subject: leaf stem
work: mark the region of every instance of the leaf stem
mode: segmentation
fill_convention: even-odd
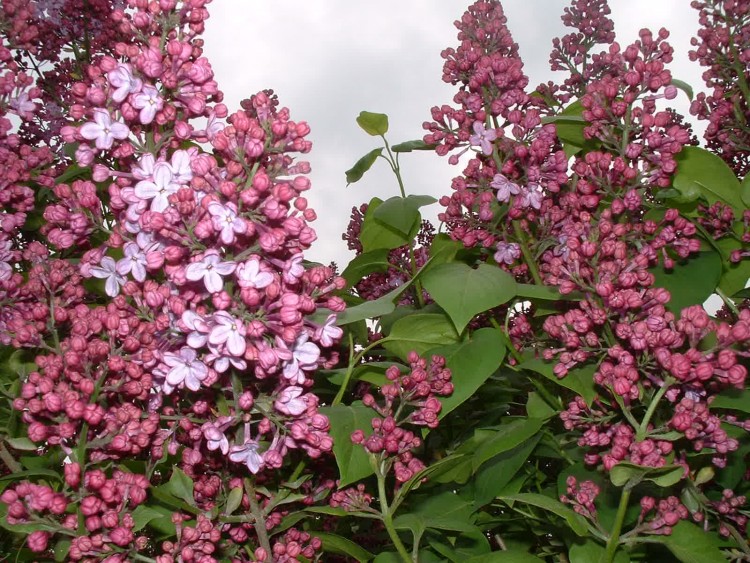
[[[257,501],[254,487],[250,478],[246,478],[244,481],[246,492],[247,492],[253,518],[253,525],[257,535],[261,547],[265,550],[269,557],[272,555],[272,552],[269,539],[266,528],[264,515]]]
[[[536,285],[544,285],[544,284],[540,275],[535,261],[527,245],[527,240],[523,231],[518,221],[512,221],[514,232],[519,243],[524,260]]]
[[[628,505],[630,496],[630,489],[626,486],[623,490],[621,496],[615,520],[612,531],[606,545],[606,550],[603,563],[613,563],[615,554],[619,543],[621,531]]]
[[[347,387],[353,373],[354,368],[368,351],[380,344],[390,339],[389,337],[385,337],[367,346],[352,358],[351,358],[343,381],[332,403],[332,407],[342,402],[342,400]]]
[[[636,440],[641,441],[645,439],[648,430],[648,426],[658,404],[672,383],[671,378],[666,378],[660,388],[654,395],[641,423],[638,428],[636,434]]]
[[[399,537],[397,532],[393,524],[391,509],[388,503],[387,495],[385,489],[385,477],[379,469],[376,473],[378,488],[379,500],[383,522],[385,526],[386,530],[401,558],[404,563],[412,563],[417,560],[412,558]]]

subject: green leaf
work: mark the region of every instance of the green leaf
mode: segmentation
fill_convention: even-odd
[[[533,371],[540,374],[559,385],[570,389],[583,397],[587,405],[591,405],[593,400],[597,395],[593,378],[593,375],[596,369],[594,365],[587,365],[571,369],[565,377],[559,378],[553,373],[554,363],[545,361],[539,358],[535,358],[524,361],[520,366],[521,368]]]
[[[658,535],[650,536],[650,541],[664,544],[682,563],[726,563],[726,559],[719,548],[716,535],[705,532],[699,527],[686,521],[682,521],[672,528],[672,535]]]
[[[177,498],[184,501],[191,506],[195,505],[195,501],[193,492],[194,486],[192,479],[183,472],[180,468],[175,466],[171,476],[167,485],[167,491]]]
[[[656,468],[652,467],[641,466],[628,462],[620,462],[610,470],[610,479],[614,486],[632,488],[644,480],[651,481],[662,487],[668,487],[677,483],[682,477],[684,473],[684,467],[679,465],[674,465],[664,466]]]
[[[5,438],[5,442],[10,445],[13,449],[21,451],[34,451],[38,450],[40,446],[31,441],[29,438],[23,437],[17,438]]]
[[[364,277],[375,272],[386,272],[391,265],[388,261],[389,249],[382,248],[358,255],[349,263],[341,275],[347,282],[347,286],[353,286]]]
[[[361,430],[368,434],[372,431],[371,420],[377,416],[373,410],[358,402],[350,406],[340,405],[320,408],[320,413],[328,417],[331,427],[330,434],[334,441],[333,449],[339,471],[340,479],[339,487],[344,487],[372,474],[373,473],[368,454],[362,446],[351,443],[351,434],[356,430]]]
[[[692,87],[687,83],[681,80],[676,79],[672,78],[671,84],[684,92],[687,96],[690,101],[692,101],[694,96]]]
[[[378,209],[384,202],[380,199],[376,197],[371,200],[366,211],[359,238],[365,252],[369,252],[380,248],[393,249],[408,244],[412,237],[411,234],[416,231],[419,227],[420,220],[418,215],[412,218],[412,223],[411,230],[406,234],[402,231],[386,224],[376,218],[375,215]]]
[[[583,119],[582,115],[584,108],[578,99],[567,107],[554,118],[558,138],[565,143],[573,145],[577,147],[583,147],[586,142],[584,135],[584,129],[588,124]]]
[[[236,509],[241,505],[243,496],[243,489],[240,487],[233,487],[227,496],[224,512],[225,515],[229,515],[233,514]]]
[[[398,529],[410,529],[416,538],[420,537],[426,528],[464,532],[470,532],[475,529],[472,516],[473,510],[472,503],[466,501],[451,491],[446,491],[437,495],[426,497],[422,502],[415,506],[412,512],[399,515],[394,521],[394,526]]]
[[[55,183],[58,184],[66,183],[72,180],[77,179],[90,173],[90,168],[86,167],[81,167],[76,164],[72,164],[62,174],[55,179]]]
[[[344,311],[337,314],[337,325],[342,326],[367,319],[373,319],[387,314],[391,312],[395,309],[394,301],[406,288],[406,286],[401,286],[373,301],[366,301],[353,307],[349,307]]]
[[[388,199],[378,206],[374,213],[374,217],[377,221],[394,229],[405,237],[411,238],[409,235],[414,226],[415,222],[421,222],[420,215],[418,209],[421,207],[433,204],[438,200],[430,196],[423,196],[411,195],[404,198],[398,196]]]
[[[503,452],[508,451],[534,436],[538,432],[542,426],[544,421],[540,419],[521,418],[517,418],[503,425],[487,440],[482,443],[477,449],[472,460],[474,472],[485,462]]]
[[[716,395],[711,403],[711,409],[717,408],[734,410],[746,413],[750,413],[750,390],[746,389],[741,390],[734,388],[729,388]]]
[[[387,133],[389,125],[388,120],[388,116],[385,114],[362,111],[356,119],[359,126],[367,133],[372,136],[381,136]]]
[[[454,390],[450,396],[441,399],[442,408],[440,412],[439,419],[443,418],[475,393],[481,386],[498,368],[504,359],[506,352],[505,345],[499,330],[491,328],[481,328],[471,334],[470,339],[445,349],[444,351],[436,350],[435,353],[442,355],[446,358],[446,367],[451,370]]]
[[[675,156],[678,164],[676,173],[673,178],[673,187],[682,193],[688,202],[694,199],[696,192],[707,200],[709,204],[721,202],[734,208],[736,216],[745,206],[741,198],[740,184],[736,176],[725,162],[718,156],[704,149],[693,146],[686,146]]]
[[[360,180],[363,176],[372,166],[379,156],[381,155],[383,148],[377,148],[369,152],[358,160],[353,167],[345,172],[347,184],[347,186]]]
[[[507,302],[517,294],[517,285],[513,277],[502,269],[484,264],[475,269],[463,263],[447,263],[433,268],[424,275],[422,281],[425,288],[436,302],[448,313],[458,332],[461,333],[475,315]]]
[[[408,141],[397,144],[391,147],[392,151],[398,153],[402,153],[411,152],[415,150],[423,150],[425,151],[434,150],[437,145],[425,143],[423,140],[411,140],[413,141]]]
[[[360,562],[364,562],[372,560],[375,556],[359,545],[344,537],[331,533],[314,531],[311,535],[320,539],[322,543],[322,548],[324,552],[345,555],[353,558]]]
[[[474,557],[464,560],[465,563],[544,563],[544,560],[530,553],[521,551],[512,551],[498,551]],[[576,561],[578,560],[572,559],[570,561]]]
[[[585,518],[564,505],[559,501],[543,495],[534,493],[520,493],[522,494],[511,495],[500,497],[507,503],[520,502],[541,508],[563,518],[573,532],[580,536],[584,536],[587,532],[587,524]]]
[[[458,342],[459,338],[450,320],[444,314],[414,314],[399,319],[394,323],[387,340],[384,344],[385,348],[403,360],[407,359],[409,353],[413,351],[421,355],[435,347],[448,345]]]
[[[572,545],[569,551],[569,561],[579,563],[600,563],[605,560],[604,557],[606,553],[605,547],[592,540],[588,540],[583,543]],[[615,554],[614,563],[628,563],[630,559],[625,551],[619,551]]]
[[[732,237],[726,237],[714,242],[722,252],[723,269],[723,273],[718,287],[728,296],[733,296],[744,289],[750,276],[750,260],[743,260],[738,263],[732,263],[730,259],[732,251],[742,249],[743,245]]]
[[[512,449],[497,455],[482,466],[477,473],[475,480],[474,499],[476,506],[483,506],[502,494],[507,486],[516,476],[538,443],[541,435],[536,435]]]
[[[133,530],[135,532],[142,529],[150,522],[156,519],[163,518],[164,514],[158,510],[144,505],[139,505],[132,511],[132,515],[134,523],[135,524]]]
[[[671,271],[667,271],[660,264],[650,270],[655,278],[655,286],[667,289],[671,295],[671,300],[665,306],[671,311],[677,314],[683,309],[695,304],[701,304],[713,294],[722,275],[722,259],[720,254],[712,249],[698,253],[685,260],[678,262]]]
[[[750,174],[746,175],[741,183],[741,189],[740,196],[743,202],[747,208],[750,208]]]

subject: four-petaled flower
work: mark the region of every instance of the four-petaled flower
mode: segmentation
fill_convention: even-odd
[[[142,283],[146,277],[146,256],[143,250],[134,242],[129,242],[124,247],[124,258],[118,261],[116,268],[117,272],[124,276],[129,273],[132,273],[133,278]]]
[[[491,155],[493,150],[491,143],[497,139],[497,132],[493,129],[487,130],[481,121],[476,121],[473,125],[474,135],[470,136],[469,141],[472,146],[480,146],[480,147],[484,155]]]
[[[219,311],[213,317],[214,326],[212,328],[208,338],[209,343],[216,346],[224,344],[229,352],[234,356],[242,356],[246,349],[246,328],[242,322],[224,311]]]
[[[170,386],[169,393],[174,388],[183,383],[189,389],[196,392],[200,387],[201,382],[208,376],[208,368],[204,363],[197,359],[197,354],[195,350],[184,345],[177,354],[169,352],[164,354],[164,363],[171,368],[166,377],[166,383]]]
[[[204,255],[201,261],[189,264],[185,273],[187,279],[193,281],[203,280],[206,288],[210,293],[219,293],[223,288],[223,280],[221,276],[225,276],[234,272],[236,265],[234,262],[222,262],[219,254],[215,251],[207,251]]]
[[[520,192],[520,187],[516,184],[501,174],[496,174],[489,185],[497,190],[497,198],[499,202],[504,203],[509,201],[511,195],[518,195]]]
[[[253,257],[238,266],[236,274],[239,286],[245,288],[249,287],[257,289],[261,289],[266,287],[272,283],[274,279],[272,273],[261,271],[260,266],[260,262],[257,257]]]
[[[150,207],[151,211],[162,212],[166,210],[169,205],[168,197],[179,189],[179,185],[174,181],[172,169],[168,163],[163,162],[159,162],[154,165],[153,171],[152,180],[144,179],[137,183],[134,190],[135,195],[145,200],[151,199],[151,203]]]
[[[315,330],[315,337],[323,346],[330,347],[343,336],[343,331],[340,327],[336,326],[337,317],[336,314],[332,314],[327,317],[326,323]]]
[[[256,441],[248,439],[241,445],[232,446],[228,456],[230,460],[239,463],[244,463],[253,474],[258,473],[263,465],[263,458],[258,452],[258,444]]]
[[[292,358],[285,363],[283,370],[283,376],[287,379],[294,383],[301,384],[305,382],[305,376],[302,370],[314,370],[317,366],[317,362],[320,355],[320,349],[313,343],[308,341],[309,336],[306,332],[298,337],[292,350]]]
[[[226,244],[231,244],[235,239],[235,234],[244,234],[247,230],[247,225],[245,221],[237,215],[237,206],[230,202],[225,205],[217,202],[213,202],[208,205],[208,211],[211,215],[214,229],[219,232],[221,241]]]
[[[213,451],[218,449],[225,455],[229,452],[229,442],[220,426],[216,424],[221,422],[217,420],[216,422],[207,422],[202,425],[201,429],[206,441],[208,450]]]
[[[100,279],[105,279],[105,291],[108,296],[113,297],[117,296],[120,290],[120,286],[124,285],[126,280],[123,276],[118,273],[116,264],[113,258],[106,256],[101,259],[100,266],[93,266],[90,270],[93,276]]]
[[[152,122],[157,112],[163,108],[163,101],[156,88],[149,86],[144,86],[141,92],[136,94],[132,98],[132,104],[135,109],[140,109],[139,118],[141,123],[145,125]]]
[[[497,250],[493,257],[497,263],[504,263],[509,265],[516,261],[520,257],[521,253],[520,246],[516,243],[507,243],[500,241],[497,245]]]
[[[112,121],[108,111],[103,109],[94,109],[94,122],[86,122],[80,128],[80,133],[86,140],[95,140],[96,147],[101,150],[107,150],[111,148],[115,139],[121,140],[125,139],[129,135],[130,131],[127,125],[119,121]]]
[[[283,389],[278,398],[274,403],[274,407],[283,414],[294,416],[298,416],[304,412],[307,408],[307,403],[306,399],[303,395],[304,389],[298,386],[291,386]]]
[[[131,93],[139,92],[143,84],[141,80],[133,76],[130,65],[124,64],[118,64],[118,66],[107,74],[110,84],[116,88],[111,94],[112,101],[120,103]]]

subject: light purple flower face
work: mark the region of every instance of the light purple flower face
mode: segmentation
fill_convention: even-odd
[[[218,449],[225,455],[229,452],[229,443],[223,431],[212,422],[206,422],[201,428],[208,450],[213,451]]]
[[[307,410],[307,401],[302,395],[304,391],[302,387],[296,386],[291,386],[282,390],[278,398],[274,403],[274,407],[283,414],[294,416],[298,416]]]
[[[94,122],[88,122],[83,124],[80,128],[80,133],[86,140],[95,140],[96,147],[101,150],[107,150],[111,148],[115,139],[122,140],[128,137],[130,132],[128,127],[124,123],[117,121],[112,121],[108,111],[101,109],[94,109]]]
[[[149,86],[144,86],[141,92],[136,94],[132,98],[132,104],[134,108],[141,110],[139,114],[139,119],[142,124],[148,124],[152,122],[157,112],[163,108],[163,101],[156,88]]]
[[[193,177],[193,173],[190,164],[190,152],[185,150],[176,150],[171,157],[171,167],[174,177],[174,181],[181,185],[188,184]]]
[[[137,244],[133,242],[129,242],[124,247],[124,257],[118,261],[116,267],[117,273],[124,276],[131,272],[135,281],[143,282],[146,277],[146,256],[142,249],[139,248]]]
[[[335,325],[337,318],[335,314],[332,314],[328,316],[325,324],[317,329],[315,333],[315,337],[323,346],[330,347],[343,336],[343,330]]]
[[[230,460],[239,463],[244,463],[253,474],[257,474],[263,466],[263,458],[258,452],[258,443],[253,440],[247,440],[244,444],[232,446],[228,456]]]
[[[283,374],[286,379],[293,383],[302,384],[305,380],[305,375],[302,370],[310,371],[316,369],[318,359],[320,356],[320,349],[313,343],[308,341],[308,336],[305,332],[297,340],[292,351],[292,359],[286,362],[283,369]]]
[[[217,202],[213,202],[208,205],[208,210],[212,217],[212,223],[215,230],[219,232],[221,241],[226,244],[231,244],[236,239],[235,234],[244,234],[247,230],[247,225],[244,220],[237,216],[237,207],[231,202],[224,205]]]
[[[245,337],[246,333],[246,329],[243,323],[229,314],[223,311],[219,311],[213,317],[213,327],[208,337],[209,343],[215,346],[224,345],[231,355],[238,357],[242,356],[245,352],[247,343]]]
[[[155,163],[155,157],[151,154],[146,153],[142,156],[137,165],[132,167],[132,172],[135,177],[140,180],[147,180],[153,175]],[[132,201],[128,201],[128,203],[135,203]]]
[[[238,358],[227,353],[221,349],[211,345],[209,345],[209,350],[210,352],[205,358],[206,363],[212,364],[213,369],[218,373],[224,373],[229,369],[230,365],[234,366],[237,370],[247,370],[247,363],[244,359]]]
[[[509,265],[516,261],[520,257],[521,253],[520,246],[516,243],[507,243],[500,241],[497,245],[497,250],[493,257],[497,263],[504,263]]]
[[[30,100],[27,92],[22,92],[16,97],[11,99],[9,103],[10,107],[15,111],[17,115],[23,119],[30,118],[37,108],[36,104]]]
[[[171,368],[166,377],[166,382],[173,388],[178,386],[183,383],[190,390],[196,391],[200,388],[201,382],[205,380],[208,375],[208,369],[204,363],[197,359],[197,355],[196,351],[188,347],[181,347],[179,354],[169,353],[164,353],[164,363]]]
[[[101,279],[105,279],[105,291],[108,296],[113,297],[118,296],[121,286],[125,284],[125,278],[117,272],[117,268],[115,260],[108,256],[104,256],[101,261],[100,266],[91,267],[91,274],[95,277]]]
[[[504,203],[508,202],[511,195],[518,195],[520,192],[520,187],[501,174],[496,174],[489,185],[497,190],[497,198],[499,202]]]
[[[284,264],[283,275],[283,279],[288,283],[294,283],[303,275],[305,270],[303,264],[302,264],[304,257],[302,253],[297,253]]]
[[[497,138],[497,133],[494,129],[487,130],[481,121],[476,121],[473,125],[474,135],[470,136],[469,141],[472,146],[479,146],[481,149],[483,154],[487,155],[491,155],[493,150],[492,144]]]
[[[187,339],[187,343],[191,348],[198,349],[204,346],[208,339],[209,327],[205,320],[198,314],[191,310],[187,310],[183,312],[181,319],[185,326],[191,331],[188,335]]]
[[[544,196],[542,189],[539,185],[531,184],[527,187],[521,189],[521,199],[520,201],[521,207],[531,207],[538,210],[541,206]]]
[[[239,286],[244,288],[249,287],[257,289],[261,289],[270,285],[274,279],[272,273],[261,271],[259,258],[253,257],[238,266],[236,274]]]
[[[203,280],[206,289],[211,293],[217,293],[222,291],[224,284],[222,276],[228,275],[234,272],[236,265],[234,262],[221,262],[221,258],[216,251],[207,251],[204,255],[201,261],[192,263],[186,268],[185,274],[187,279],[193,281]]]
[[[168,208],[169,204],[168,197],[179,189],[180,185],[174,182],[172,170],[168,163],[159,162],[154,165],[152,180],[145,179],[136,184],[134,192],[136,196],[145,200],[151,200],[150,210],[157,212],[163,212]]]
[[[142,84],[141,80],[133,76],[130,65],[126,64],[118,64],[118,66],[107,74],[110,84],[116,88],[111,94],[111,99],[119,103],[125,100],[130,93],[134,93],[140,91]]]

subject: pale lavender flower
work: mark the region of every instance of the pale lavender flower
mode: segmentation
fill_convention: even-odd
[[[230,460],[239,463],[244,463],[253,474],[257,474],[263,466],[263,458],[258,452],[258,442],[247,438],[242,445],[236,445],[231,447],[228,456]]]
[[[111,148],[115,139],[121,140],[126,139],[130,132],[129,128],[124,123],[117,121],[112,121],[108,111],[103,109],[94,109],[94,122],[86,122],[80,128],[80,133],[86,140],[95,140],[96,147],[101,150],[107,150]]]
[[[213,326],[208,338],[209,343],[216,346],[221,345],[225,345],[230,354],[234,356],[242,356],[246,349],[246,329],[243,323],[224,311],[219,311],[213,315]]]
[[[479,146],[481,149],[483,154],[487,155],[491,155],[493,150],[491,143],[497,139],[497,132],[493,129],[487,130],[481,121],[476,121],[473,125],[474,135],[470,136],[469,141],[472,146]]]
[[[146,277],[146,256],[142,249],[134,242],[127,242],[124,247],[124,258],[118,261],[116,268],[117,272],[123,276],[131,272],[133,277],[136,281],[143,282]]]
[[[153,120],[157,112],[163,108],[163,101],[156,88],[147,85],[143,87],[142,92],[135,94],[132,98],[132,106],[137,109],[140,109],[139,115],[139,119],[142,124],[150,124]]]
[[[190,164],[191,160],[190,151],[184,150],[176,150],[171,157],[171,167],[174,177],[174,181],[181,185],[184,185],[190,182],[193,177],[193,173]]]
[[[526,188],[522,188],[520,195],[520,207],[531,207],[537,210],[541,208],[541,204],[544,196],[542,189],[539,185],[531,184]]]
[[[284,265],[283,270],[283,278],[286,283],[293,284],[304,274],[305,270],[303,264],[302,264],[304,257],[302,253],[297,253],[290,258]]]
[[[236,275],[239,286],[245,288],[249,287],[257,289],[261,289],[266,287],[273,283],[274,278],[272,274],[261,270],[260,265],[260,260],[256,257],[252,257],[237,267]]]
[[[222,291],[224,282],[222,277],[233,273],[236,267],[235,262],[222,262],[218,252],[209,249],[204,255],[201,261],[192,263],[187,266],[185,273],[187,279],[193,281],[203,280],[206,289],[211,293],[217,293]]]
[[[107,74],[110,84],[116,88],[111,94],[112,101],[120,103],[131,93],[139,92],[143,84],[141,80],[133,76],[130,65],[126,64],[118,64],[118,66]]]
[[[225,455],[227,455],[229,448],[229,442],[220,426],[213,422],[207,422],[202,425],[201,429],[206,441],[206,446],[209,451],[214,451],[218,449]]]
[[[244,234],[247,230],[247,225],[245,221],[237,215],[237,209],[236,205],[230,202],[225,205],[214,201],[208,205],[208,211],[212,217],[212,222],[215,230],[219,231],[221,241],[225,244],[230,244],[234,242],[235,238],[235,234]]]
[[[168,208],[169,204],[168,198],[172,194],[178,191],[180,186],[174,180],[172,170],[168,163],[159,162],[154,165],[152,180],[142,180],[136,184],[134,192],[136,196],[145,200],[151,200],[150,210],[157,212],[163,212]]]
[[[504,263],[509,265],[516,261],[520,257],[521,253],[520,246],[516,243],[507,243],[500,241],[497,245],[497,250],[493,257],[497,263]]]
[[[152,177],[154,170],[155,162],[155,158],[152,154],[146,153],[140,159],[137,165],[133,166],[132,172],[135,177],[140,180],[146,180]],[[131,200],[129,203],[133,203]]]
[[[283,376],[293,383],[302,384],[305,380],[305,376],[302,370],[314,370],[317,366],[317,362],[320,355],[320,349],[313,343],[308,341],[308,334],[303,332],[297,339],[291,352],[292,356],[291,360],[287,361],[283,368]]]
[[[282,390],[278,398],[274,403],[274,407],[283,414],[291,416],[298,416],[307,410],[307,402],[305,396],[302,396],[304,389],[298,386],[289,386]]]
[[[125,278],[117,272],[117,267],[113,258],[106,256],[101,259],[100,266],[93,266],[90,270],[92,276],[101,279],[105,279],[105,291],[108,296],[113,297],[118,296],[121,286],[125,284]]]
[[[218,373],[222,373],[226,372],[230,365],[234,366],[238,370],[247,370],[247,364],[245,360],[228,354],[221,349],[215,346],[209,345],[209,354],[205,357],[205,361],[212,364],[213,369]]]
[[[180,349],[179,354],[175,354],[170,352],[164,354],[164,363],[171,368],[166,377],[166,381],[173,389],[183,383],[190,390],[197,391],[200,387],[201,382],[207,378],[208,374],[208,369],[204,363],[197,359],[197,354],[195,350],[189,347],[185,346]]]
[[[314,338],[320,342],[324,347],[330,347],[341,338],[343,334],[343,330],[335,325],[337,318],[335,314],[332,314],[327,317],[325,324],[317,328],[315,332]]]
[[[11,99],[9,103],[10,107],[14,110],[17,115],[23,119],[30,119],[37,108],[37,104],[31,101],[27,92],[22,92],[16,97]]]
[[[489,185],[497,190],[497,198],[499,202],[504,203],[508,202],[511,195],[518,195],[520,192],[520,187],[501,174],[496,174]]]
[[[183,312],[181,319],[184,325],[191,331],[187,337],[187,345],[195,349],[201,348],[206,344],[210,330],[208,324],[203,318],[192,310],[187,310]]]

